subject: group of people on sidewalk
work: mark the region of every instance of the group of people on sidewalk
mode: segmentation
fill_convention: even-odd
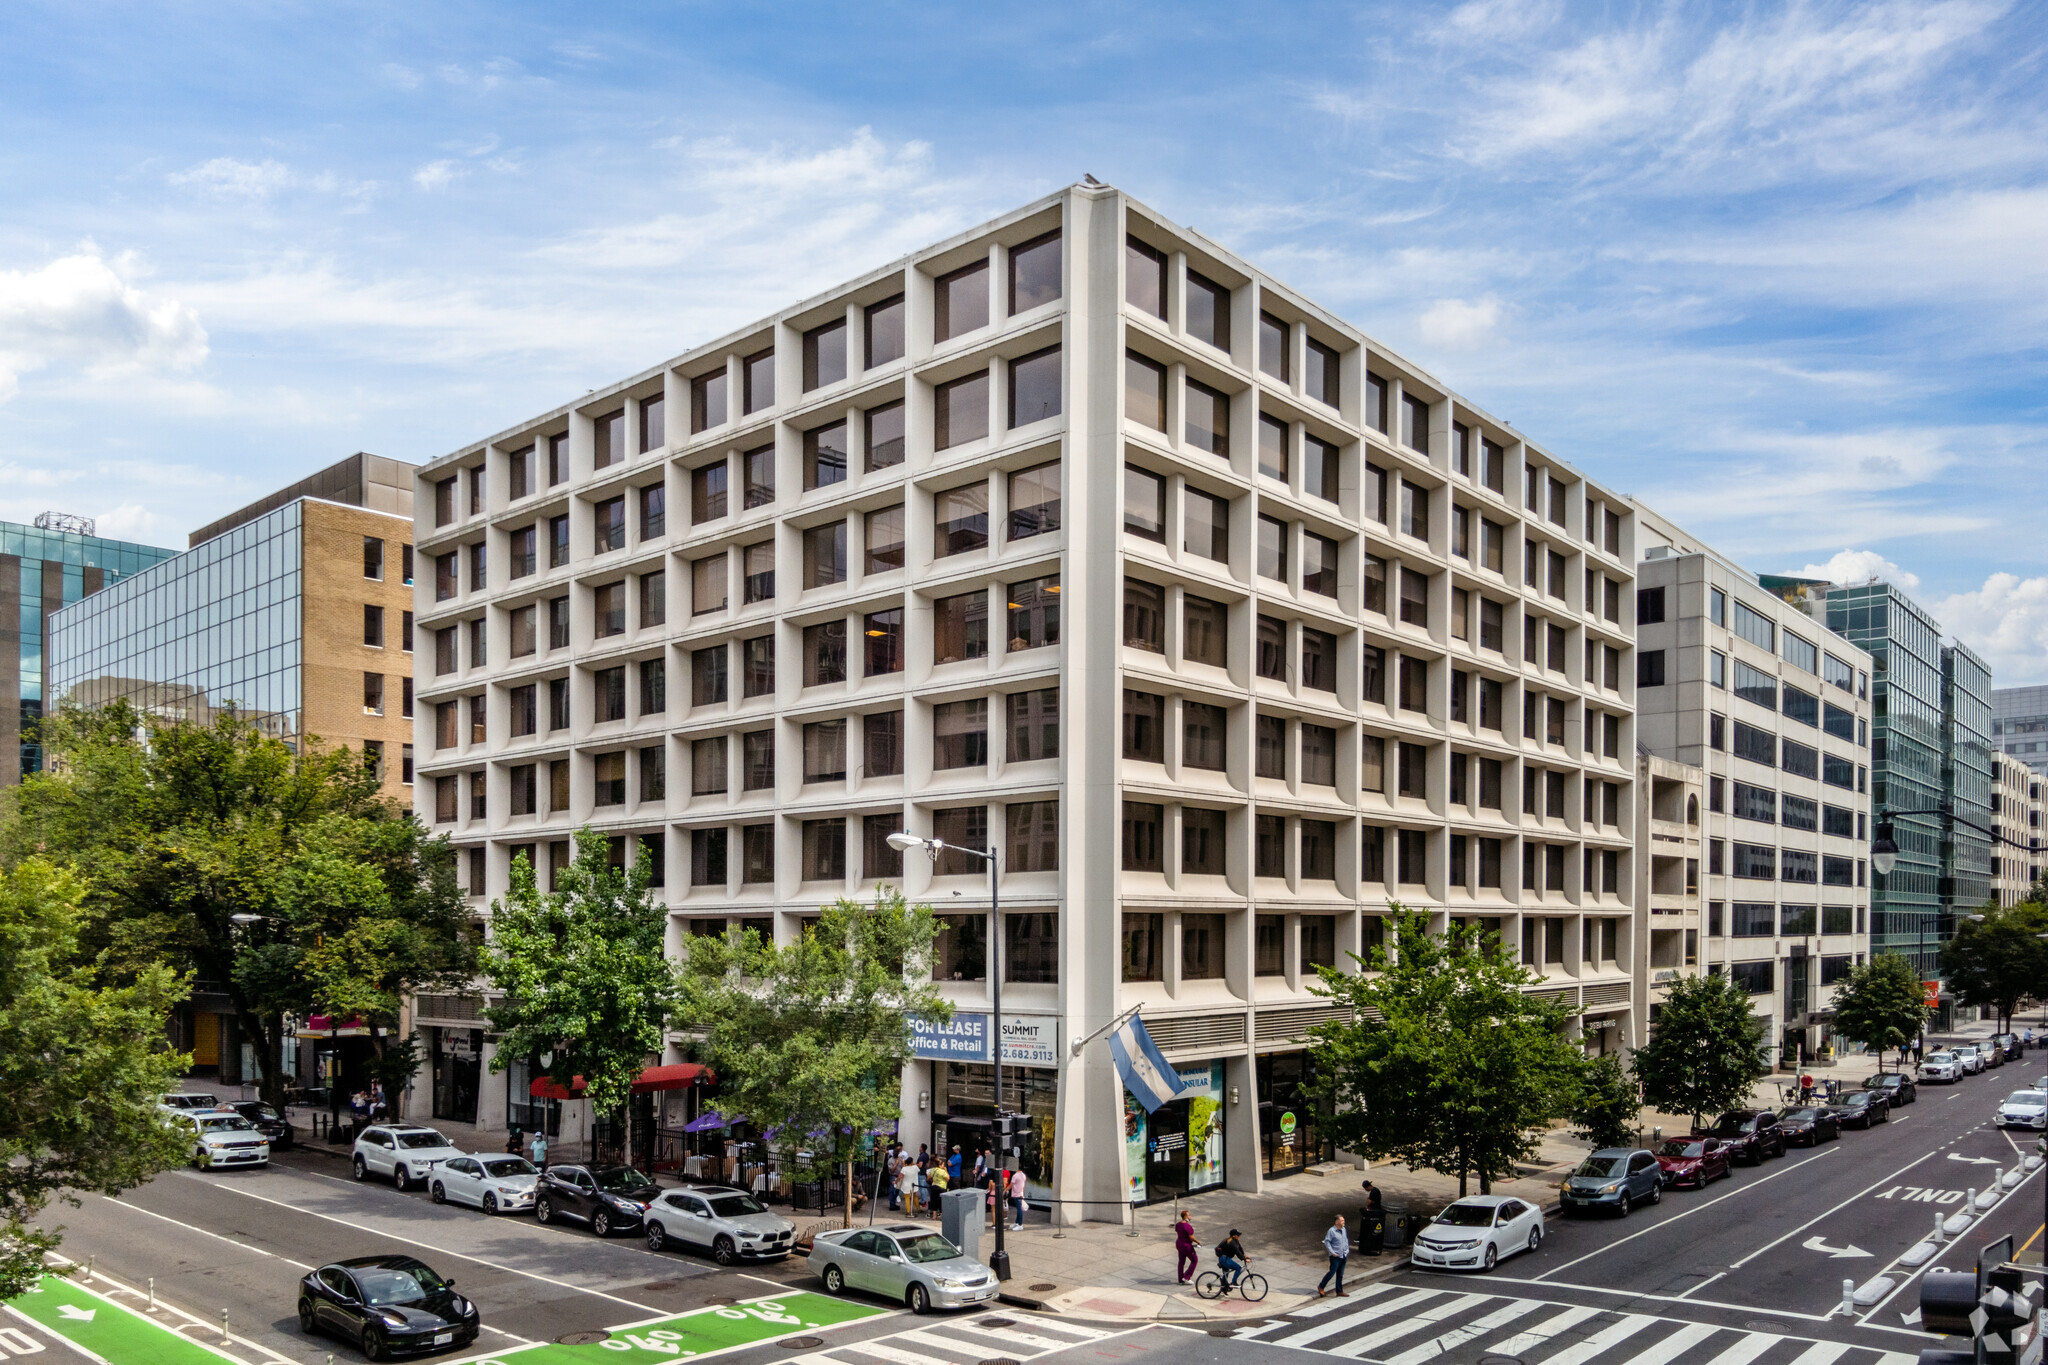
[[[1315,1290],[1318,1298],[1330,1295],[1349,1297],[1342,1283],[1353,1247],[1343,1215],[1337,1215],[1323,1237],[1322,1247],[1330,1265]],[[1177,1258],[1177,1282],[1184,1286],[1193,1282],[1199,1263],[1197,1249],[1201,1244],[1189,1214],[1183,1210],[1174,1226]],[[1249,1262],[1240,1231],[1232,1227],[1227,1237],[1215,1250],[1226,1293],[1237,1284],[1245,1272]],[[1368,1179],[1363,1182],[1366,1217],[1376,1218],[1384,1215],[1383,1197],[1377,1187]]]
[[[921,1144],[913,1155],[901,1141],[890,1147],[883,1160],[883,1179],[888,1191],[888,1207],[914,1218],[936,1213],[941,1195],[953,1188],[977,1188],[984,1191],[989,1227],[998,1216],[999,1196],[1006,1196],[1012,1205],[1012,1230],[1021,1230],[1027,1206],[1027,1179],[1021,1168],[1003,1168],[990,1148],[984,1147],[969,1160],[957,1143],[945,1155],[934,1153],[928,1144]]]

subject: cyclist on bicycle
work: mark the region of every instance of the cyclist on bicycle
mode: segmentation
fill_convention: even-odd
[[[1223,1273],[1225,1293],[1235,1287],[1245,1270],[1248,1259],[1238,1230],[1232,1228],[1227,1237],[1216,1249],[1217,1261]]]

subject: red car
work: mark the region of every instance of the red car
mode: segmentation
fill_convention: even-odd
[[[1667,1188],[1688,1184],[1701,1188],[1713,1179],[1732,1175],[1730,1148],[1716,1137],[1696,1135],[1691,1137],[1666,1139],[1658,1154],[1658,1162]]]

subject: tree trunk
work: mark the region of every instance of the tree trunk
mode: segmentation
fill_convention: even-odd
[[[844,1211],[845,1219],[844,1226],[853,1227],[854,1189],[854,1163],[850,1153],[844,1164],[845,1171],[844,1192]]]
[[[1470,1170],[1470,1162],[1468,1150],[1462,1143],[1458,1149],[1459,1155],[1459,1180],[1460,1184],[1459,1193],[1460,1198],[1465,1197],[1468,1192],[1468,1178]]]

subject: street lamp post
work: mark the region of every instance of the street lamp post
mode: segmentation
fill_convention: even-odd
[[[958,851],[981,859],[988,865],[991,900],[987,956],[987,968],[992,991],[991,1050],[993,1066],[993,1089],[998,1148],[1007,1156],[1009,1135],[1004,1129],[1002,1078],[1001,991],[1001,924],[999,906],[999,862],[994,850],[979,850],[898,832],[887,835],[887,843],[901,852],[922,850],[935,862],[942,851]],[[1009,1257],[1005,1247],[1006,1214],[1003,1206],[1008,1193],[1006,1186],[998,1189],[995,1196],[994,1247],[989,1267],[1000,1282],[1010,1279]]]

